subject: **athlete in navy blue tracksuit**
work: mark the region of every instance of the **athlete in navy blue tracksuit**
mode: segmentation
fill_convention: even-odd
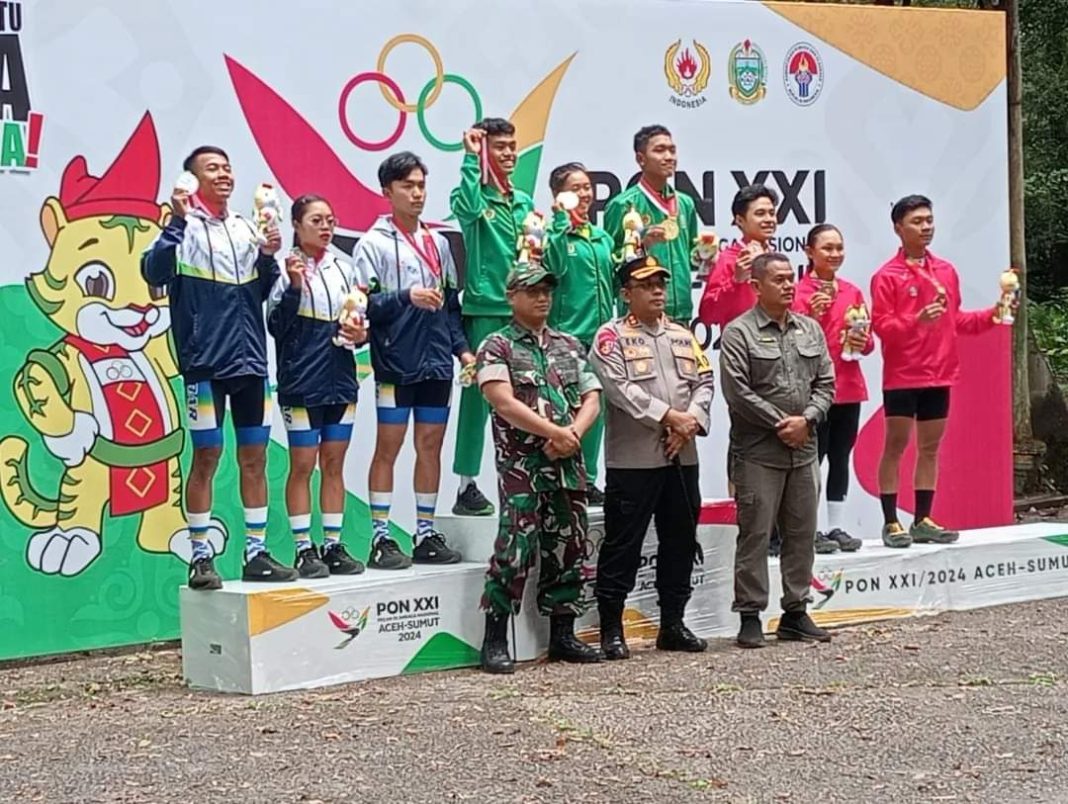
[[[358,244],[353,258],[358,272],[370,287],[369,310],[372,363],[376,379],[377,439],[369,476],[369,494],[374,535],[370,567],[400,570],[414,562],[436,564],[460,562],[461,557],[433,527],[440,473],[440,454],[449,412],[454,356],[465,366],[475,363],[462,329],[456,269],[447,239],[419,223],[426,196],[426,167],[416,155],[405,151],[386,158],[379,169],[379,181],[393,213],[380,218]],[[414,478],[417,512],[417,526],[411,560],[389,536],[389,515],[393,484],[393,465],[405,438],[409,416],[414,419],[416,459]]]
[[[295,230],[295,247],[286,260],[286,271],[279,276],[268,301],[268,327],[276,342],[278,396],[287,432],[290,451],[290,469],[286,485],[286,504],[296,549],[295,567],[304,578],[320,578],[332,574],[355,574],[363,571],[363,564],[350,556],[342,543],[343,515],[345,496],[343,468],[355,416],[358,384],[353,347],[367,339],[363,321],[340,325],[338,321],[347,295],[359,288],[354,268],[328,251],[336,222],[329,203],[319,196],[305,195],[295,200],[290,216]],[[311,541],[310,478],[317,464],[321,470],[320,504],[324,538],[321,552]]]
[[[141,266],[142,277],[152,286],[168,286],[174,341],[186,389],[188,422],[194,448],[192,464],[186,486],[186,507],[190,538],[190,589],[219,589],[222,584],[211,558],[224,547],[225,529],[211,515],[213,481],[223,444],[222,428],[228,398],[236,432],[246,535],[244,581],[287,581],[296,579],[297,572],[274,561],[266,551],[264,541],[267,513],[266,452],[271,420],[266,347],[262,307],[280,271],[275,257],[282,240],[275,226],[262,238],[253,223],[227,207],[233,188],[233,176],[227,155],[218,147],[202,146],[193,151],[183,164],[200,182],[195,194],[176,188],[171,199],[173,216],[143,255]]]

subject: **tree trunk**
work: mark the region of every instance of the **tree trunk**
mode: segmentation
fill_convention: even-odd
[[[1006,28],[1007,56],[1008,134],[1010,245],[1011,264],[1018,269],[1020,281],[1020,306],[1016,316],[1013,331],[1013,417],[1014,439],[1017,443],[1025,443],[1032,438],[1027,349],[1028,344],[1027,280],[1025,238],[1021,63],[1019,45],[1019,17],[1018,0],[1006,0],[1004,4]]]

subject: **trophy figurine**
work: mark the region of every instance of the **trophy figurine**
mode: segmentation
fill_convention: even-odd
[[[1014,313],[1017,306],[1020,292],[1020,283],[1018,270],[1014,268],[1009,268],[1000,275],[999,282],[1001,293],[996,308],[995,321],[1003,325],[1012,326],[1015,319]]]
[[[540,260],[546,228],[544,215],[534,209],[525,218],[523,224],[523,230],[518,240],[517,246],[518,254],[517,262],[522,264]]]
[[[266,235],[268,228],[272,225],[278,226],[282,219],[282,212],[281,201],[275,188],[271,184],[260,183],[255,191],[253,201],[254,211],[253,216],[258,228],[261,246],[267,242]]]
[[[866,305],[861,303],[847,308],[844,318],[846,326],[842,333],[842,360],[848,362],[859,361],[862,357],[862,353],[851,346],[848,340],[848,335],[854,333],[867,333],[870,326],[870,317]]]
[[[691,251],[691,264],[697,271],[697,277],[703,279],[707,277],[713,268],[719,249],[719,241],[717,235],[713,232],[705,232],[700,234],[695,238],[693,247]]]
[[[624,262],[634,259],[642,250],[642,237],[645,227],[642,217],[632,205],[622,218],[622,224],[624,232],[623,258]]]
[[[338,321],[340,326],[364,322],[368,306],[368,300],[366,295],[360,288],[353,288],[353,290],[345,295],[342,300]],[[355,350],[355,344],[344,337],[340,331],[331,340],[336,347],[343,347],[351,351]]]

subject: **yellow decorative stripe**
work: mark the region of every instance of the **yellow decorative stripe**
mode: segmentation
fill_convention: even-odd
[[[1006,67],[1004,14],[999,12],[925,8],[879,7],[801,3],[764,2],[770,10],[878,72],[935,100],[965,111],[975,109],[1004,80]]]
[[[250,595],[247,599],[248,622],[250,636],[256,636],[283,625],[327,604],[330,600],[327,596],[304,589],[289,589],[261,592]]]
[[[809,610],[809,614],[816,623],[822,626],[832,627],[854,625],[879,620],[907,618],[925,613],[925,609],[919,608],[893,607],[873,607],[871,608],[858,608],[839,610]],[[776,630],[780,618],[772,618],[767,623],[766,630],[770,632]]]
[[[259,277],[255,272],[251,272],[247,275],[241,277],[239,282],[235,277],[224,274],[213,274],[210,268],[207,269],[180,261],[177,262],[177,273],[180,275],[193,277],[222,284],[239,285],[248,284],[255,281],[258,281]]]
[[[544,140],[550,111],[558,88],[571,62],[577,54],[572,54],[559,65],[528,94],[512,113],[510,120],[516,127],[517,135],[517,150],[521,152],[528,148],[539,144]]]
[[[337,317],[328,315],[326,312],[314,311],[309,308],[307,309],[298,309],[298,317],[303,317],[309,319],[325,322],[337,322]]]

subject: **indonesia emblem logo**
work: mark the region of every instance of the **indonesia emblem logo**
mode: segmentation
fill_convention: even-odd
[[[728,78],[731,97],[744,105],[754,104],[763,99],[766,94],[767,64],[764,54],[758,46],[747,39],[737,45],[730,51],[728,63]]]
[[[707,100],[703,94],[708,84],[711,72],[711,60],[707,48],[695,39],[684,48],[681,38],[666,49],[664,60],[664,71],[667,82],[674,94],[669,98],[672,104],[685,108],[697,108]]]
[[[793,102],[800,106],[808,106],[815,102],[822,90],[824,82],[824,67],[818,51],[810,44],[802,42],[794,45],[787,53],[783,65],[783,79],[787,94]]]

